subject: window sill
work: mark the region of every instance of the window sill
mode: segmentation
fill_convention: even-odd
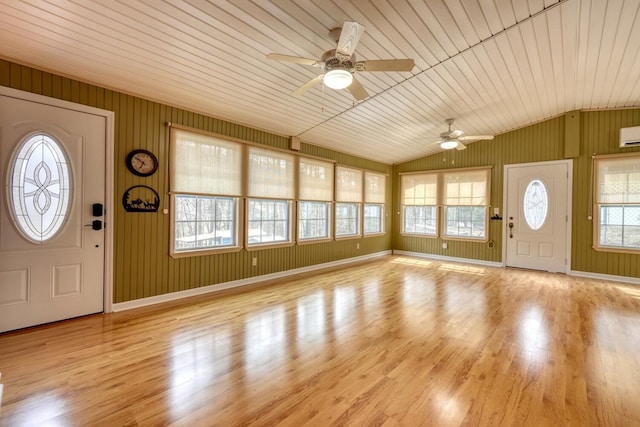
[[[307,239],[299,240],[297,241],[297,245],[305,245],[319,243],[327,243],[332,241],[334,240],[330,237],[322,237],[324,238]]]
[[[286,247],[290,247],[295,245],[295,243],[294,242],[286,241],[288,242],[274,243],[269,243],[257,244],[247,245],[246,248],[247,251],[250,252],[267,249],[279,248]]]
[[[173,258],[176,259],[191,257],[228,253],[239,252],[244,248],[237,246],[233,247],[213,248],[209,248],[197,249],[185,251],[171,251],[169,255]]]
[[[591,247],[596,251],[600,252],[621,253],[632,254],[636,255],[640,254],[640,248],[638,249],[634,249],[621,247],[605,246],[597,246],[595,245]]]

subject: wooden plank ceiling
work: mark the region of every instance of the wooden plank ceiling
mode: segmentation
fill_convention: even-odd
[[[456,117],[455,127],[468,135],[500,133],[576,109],[589,109],[640,106],[640,2],[636,0],[265,0],[81,0],[0,0],[0,57],[153,100],[284,135],[298,135],[302,141],[391,164],[438,152],[438,135],[446,129],[444,118]],[[271,52],[317,59],[334,45],[327,32],[345,21],[355,21],[365,26],[365,32],[356,48],[358,60],[413,58],[416,64],[412,72],[358,72],[356,76],[371,96],[357,103],[347,90],[335,91],[319,85],[299,97],[290,93],[323,71],[310,66],[266,60],[265,56]]]

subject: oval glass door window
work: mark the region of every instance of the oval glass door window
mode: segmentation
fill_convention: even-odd
[[[528,185],[525,191],[523,199],[523,210],[526,223],[531,229],[536,230],[540,229],[546,221],[548,213],[548,193],[546,188],[542,181],[534,178]]]
[[[71,185],[69,163],[61,146],[53,137],[40,133],[28,137],[19,145],[9,169],[10,177],[10,189],[9,200],[13,218],[16,225],[25,238],[35,243],[42,244],[56,236],[60,231],[69,213],[71,196]]]

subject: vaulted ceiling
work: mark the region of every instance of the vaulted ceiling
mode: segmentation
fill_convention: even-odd
[[[456,117],[455,127],[470,135],[497,134],[573,110],[640,106],[640,1],[632,0],[241,0],[0,0],[0,57],[90,83],[287,136],[299,136],[302,141],[390,164],[421,157],[442,150],[434,142],[446,128],[445,118]],[[358,60],[413,58],[416,64],[411,72],[356,72],[356,77],[370,96],[357,102],[347,90],[331,90],[319,84],[300,96],[291,95],[293,91],[324,71],[313,66],[265,59],[267,54],[276,53],[315,59],[336,46],[327,33],[347,21],[356,21],[366,28],[355,50]]]

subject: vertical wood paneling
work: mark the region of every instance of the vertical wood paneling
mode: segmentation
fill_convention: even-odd
[[[110,209],[114,210],[114,268],[114,302],[121,302],[287,270],[383,251],[391,248],[391,218],[386,219],[388,233],[384,236],[273,249],[174,259],[169,256],[170,216],[162,213],[163,208],[170,208],[168,196],[168,133],[164,123],[169,121],[263,144],[282,149],[288,149],[288,138],[127,95],[78,82],[8,62],[0,59],[0,85],[16,88],[113,111],[115,116],[114,145],[115,172],[114,197]],[[161,200],[159,213],[126,213],[122,206],[122,194],[133,185],[146,185],[155,189]],[[388,198],[392,195],[391,166],[303,143],[301,154],[309,154],[334,160],[347,165],[375,170],[389,174]],[[126,155],[134,148],[145,148],[155,153],[160,163],[158,172],[150,177],[138,177],[130,173],[125,166]],[[251,258],[258,257],[258,267],[251,267]],[[355,248],[359,241],[360,249]]]
[[[640,126],[640,109],[627,109],[623,110],[580,112],[580,155],[573,160],[572,239],[571,246],[573,270],[621,276],[640,277],[640,255],[609,252],[598,252],[593,249],[593,223],[589,218],[592,188],[592,155],[639,151],[640,148],[618,148],[619,127]],[[432,170],[493,164],[491,206],[503,208],[503,170],[505,164],[523,163],[564,159],[564,115],[498,136],[492,141],[482,141],[470,144],[464,152],[446,152],[397,165],[394,169],[395,184],[393,200],[399,211],[398,176],[400,172]],[[441,249],[442,239],[424,239],[413,237],[394,236],[394,249],[492,261],[501,261],[503,221],[490,221],[489,236],[495,243],[495,249],[489,249],[482,243],[449,241],[449,250]],[[395,233],[400,233],[399,217],[394,228]]]

